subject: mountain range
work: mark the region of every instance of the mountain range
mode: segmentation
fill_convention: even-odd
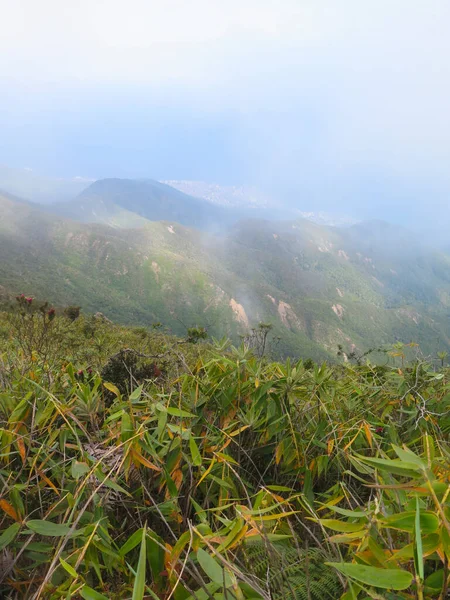
[[[279,338],[277,353],[318,359],[335,357],[340,344],[345,354],[395,342],[419,342],[424,353],[450,348],[450,257],[420,244],[407,230],[377,220],[344,227],[329,227],[305,219],[275,220],[259,218],[259,211],[220,206],[155,181],[110,179],[93,182],[72,200],[46,206],[25,201],[6,192],[0,194],[0,284],[4,294],[25,292],[59,305],[78,304],[86,313],[99,311],[119,322],[148,326],[159,321],[176,333],[184,333],[189,326],[205,326],[212,336],[230,335],[234,340],[262,321],[273,325],[273,335]]]

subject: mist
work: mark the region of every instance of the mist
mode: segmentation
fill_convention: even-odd
[[[360,218],[381,218],[434,233],[439,229],[444,239],[450,221],[449,198],[450,120],[448,112],[450,97],[450,41],[448,37],[450,5],[439,0],[429,6],[419,0],[318,2],[300,0],[229,2],[194,0],[189,4],[176,0],[164,4],[139,0],[62,4],[52,0],[3,2],[0,44],[0,163],[58,177],[150,177],[161,180],[182,179],[256,186],[281,206],[351,215]]]

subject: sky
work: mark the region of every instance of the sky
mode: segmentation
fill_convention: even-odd
[[[281,201],[304,210],[321,210],[408,221],[434,218],[438,209],[450,222],[450,2],[444,0],[171,0],[0,0],[0,163],[63,177],[153,177],[157,179],[186,179],[259,186]]]

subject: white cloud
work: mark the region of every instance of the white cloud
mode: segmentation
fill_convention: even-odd
[[[194,106],[210,114],[235,111],[249,140],[249,169],[284,176],[283,168],[322,166],[325,173],[374,170],[399,178],[448,180],[447,168],[450,158],[450,35],[450,2],[444,0],[202,0],[0,0],[0,72],[6,92],[12,89],[11,82],[24,86],[15,101],[32,119],[47,106],[77,110],[76,101],[66,90],[79,86],[113,89],[116,95],[141,88],[143,97],[171,108]],[[36,106],[29,108],[30,97]]]

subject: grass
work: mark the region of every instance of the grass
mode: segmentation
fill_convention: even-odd
[[[446,598],[450,552],[449,493],[450,372],[444,357],[431,363],[417,349],[396,345],[384,354],[385,365],[272,362],[226,340],[193,344],[157,329],[122,327],[98,318],[80,316],[73,320],[20,298],[14,311],[0,314],[2,350],[0,357],[0,563],[0,593],[6,598],[36,599],[87,598],[206,600],[361,598]]]

